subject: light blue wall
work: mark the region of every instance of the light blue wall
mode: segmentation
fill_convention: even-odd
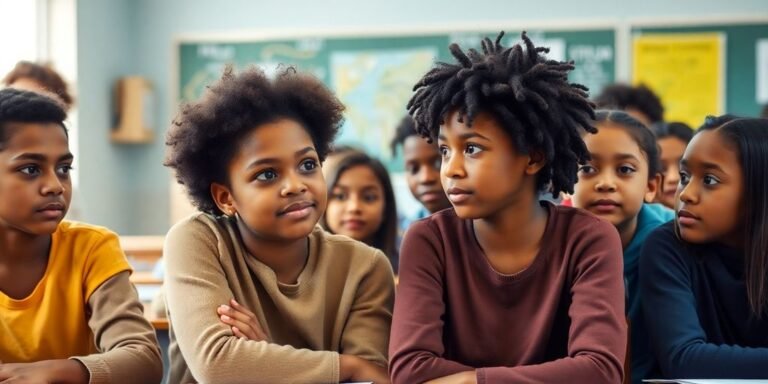
[[[479,24],[485,22],[497,24],[507,21],[558,21],[563,20],[618,21],[630,18],[676,17],[682,19],[708,18],[768,13],[768,0],[641,0],[637,1],[599,0],[506,1],[502,0],[443,1],[431,0],[340,0],[329,2],[302,0],[275,2],[240,0],[78,0],[78,46],[80,113],[81,182],[87,220],[108,226],[124,234],[163,234],[169,227],[168,171],[161,166],[164,150],[162,137],[173,116],[175,106],[170,101],[173,38],[180,35],[228,32],[268,28],[291,29],[356,27],[362,30],[369,27],[438,27],[447,24]],[[129,148],[112,145],[107,138],[111,121],[111,86],[117,76],[140,73],[155,84],[157,104],[154,116],[159,137],[151,145]]]

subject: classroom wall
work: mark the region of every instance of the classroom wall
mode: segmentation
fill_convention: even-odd
[[[764,0],[645,0],[641,1],[591,0],[553,0],[544,7],[537,1],[483,0],[468,1],[408,0],[371,1],[343,0],[324,2],[313,0],[295,0],[289,3],[244,0],[78,0],[78,87],[80,98],[80,134],[81,181],[86,220],[108,226],[123,234],[164,234],[169,226],[169,172],[161,166],[164,151],[163,135],[176,110],[171,100],[173,40],[177,35],[231,32],[240,30],[279,29],[398,27],[437,27],[447,24],[473,24],[530,21],[584,20],[609,21],[631,18],[675,17],[685,19],[723,17],[768,13],[768,2]],[[118,76],[140,73],[155,84],[157,102],[152,116],[158,136],[152,144],[133,147],[114,145],[109,142],[108,135],[111,124],[111,86]]]

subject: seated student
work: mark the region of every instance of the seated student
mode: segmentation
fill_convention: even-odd
[[[131,271],[114,233],[102,227],[62,220],[71,200],[71,181],[69,175],[73,158],[68,146],[68,134],[63,122],[67,116],[61,104],[43,95],[11,88],[0,91],[0,238],[0,382],[69,383],[159,383],[162,379],[162,363],[153,328],[145,319],[136,291],[129,281]]]
[[[605,109],[616,109],[625,111],[633,117],[640,121],[647,127],[659,122],[663,121],[664,108],[658,96],[650,89],[644,85],[633,86],[618,83],[606,86],[595,99],[598,108]]]
[[[322,226],[331,233],[344,235],[367,244],[384,252],[392,264],[393,270],[397,272],[398,256],[395,244],[397,233],[397,210],[394,194],[388,172],[381,162],[361,152],[354,152],[347,155],[337,161],[333,168],[329,168],[326,180],[328,199],[327,208],[321,220]]]
[[[658,150],[653,133],[639,121],[622,111],[597,111],[595,122],[598,132],[583,137],[590,154],[591,160],[581,165],[579,171],[579,180],[576,184],[572,198],[573,206],[584,209],[612,223],[619,232],[623,247],[625,290],[627,299],[626,312],[630,322],[631,340],[631,374],[633,383],[642,383],[642,379],[648,378],[654,363],[642,315],[638,285],[638,261],[642,245],[648,235],[658,226],[674,218],[674,212],[660,205],[651,203],[655,197],[662,177]]]
[[[693,136],[694,132],[687,124],[677,122],[655,124],[652,129],[656,135],[656,141],[660,149],[660,157],[663,175],[664,175],[660,193],[658,195],[657,200],[670,209],[674,209],[675,197],[680,178],[679,173],[679,164],[688,143]]]
[[[178,181],[184,185],[193,204],[201,211],[176,224],[167,235],[163,254],[167,265],[165,287],[171,331],[170,336],[171,382],[240,383],[335,383],[341,381],[371,381],[387,383],[387,348],[394,294],[394,277],[386,256],[380,251],[346,237],[328,234],[316,224],[326,208],[326,186],[320,167],[339,128],[344,107],[316,78],[296,72],[293,68],[279,68],[274,79],[270,80],[261,69],[251,68],[236,75],[230,66],[200,101],[184,106],[167,136],[168,155],[165,164],[175,170]]]
[[[422,204],[423,208],[418,214],[416,218],[423,218],[431,214],[451,207],[450,202],[442,188],[440,177],[441,156],[436,143],[425,140],[416,132],[414,121],[410,116],[406,116],[401,121],[396,130],[395,136],[391,143],[391,148],[393,157],[397,155],[398,148],[402,148],[403,157],[405,164],[405,176],[411,194]],[[401,229],[403,233],[411,223],[406,221]]]
[[[537,200],[539,190],[551,184],[551,193],[570,192],[577,177],[578,162],[586,161],[589,155],[580,136],[582,128],[594,133],[589,120],[595,117],[583,86],[567,83],[567,73],[574,65],[546,59],[545,48],[535,47],[523,32],[524,49],[519,44],[507,49],[500,44],[503,33],[493,42],[485,38],[482,53],[472,50],[465,54],[455,43],[449,48],[459,64],[439,64],[421,79],[408,106],[421,136],[437,139],[442,156],[441,177],[453,209],[443,210],[413,224],[404,238],[390,349],[390,373],[394,383],[484,383],[528,382],[620,383],[627,341],[620,239],[613,225],[584,211]]]
[[[699,129],[689,144],[681,161],[681,179],[678,191],[677,219],[658,228],[647,238],[640,260],[640,280],[641,300],[651,342],[660,367],[660,376],[670,378],[693,378],[768,379],[768,242],[766,238],[768,231],[768,119],[734,119],[727,117],[722,119],[711,119]]]

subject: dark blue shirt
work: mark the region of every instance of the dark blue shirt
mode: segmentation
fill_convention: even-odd
[[[768,312],[758,320],[748,305],[744,274],[744,256],[742,252],[719,244],[694,245],[685,243],[674,234],[674,222],[670,222],[655,230],[647,239],[640,260],[640,292],[646,325],[660,370],[659,376],[670,378],[718,378],[749,379],[768,378]]]

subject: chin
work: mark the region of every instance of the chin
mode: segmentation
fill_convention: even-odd
[[[453,208],[457,216],[462,219],[472,219],[470,220],[478,219],[482,219],[491,215],[483,212],[476,207],[470,206],[454,206]]]

